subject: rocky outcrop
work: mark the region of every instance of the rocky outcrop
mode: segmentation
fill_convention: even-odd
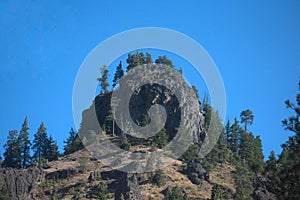
[[[193,160],[189,161],[187,167],[186,172],[188,176],[188,177],[191,181],[193,183],[197,185],[201,186],[203,181],[205,180],[209,182],[209,173],[203,168],[199,159],[195,159],[197,160]]]
[[[11,196],[13,200],[39,199],[43,199],[43,196],[38,192],[39,188],[38,189],[38,184],[44,181],[44,172],[39,168],[34,166],[26,169],[22,169],[4,168],[0,169],[0,189],[6,185]]]
[[[151,119],[149,115],[149,109],[156,104],[160,105],[166,110],[166,122],[164,127],[170,140],[175,136],[182,122],[181,118],[185,119],[188,127],[194,138],[194,142],[200,146],[205,137],[204,122],[204,117],[200,109],[200,102],[192,98],[195,95],[192,89],[188,85],[183,86],[178,80],[174,79],[175,75],[171,76],[165,76],[162,74],[157,77],[155,73],[150,77],[146,76],[155,71],[155,65],[148,65],[144,67],[144,73],[135,74],[132,78],[127,73],[125,80],[119,83],[129,91],[127,92],[133,91],[128,104],[131,119],[135,123],[133,126],[132,122],[126,121],[127,117],[124,117],[122,113],[115,113],[118,119],[122,118],[124,121],[120,127],[115,122],[114,129],[115,134],[120,135],[127,132],[131,133],[136,131],[134,127],[136,125],[143,127],[150,123]],[[98,134],[100,125],[103,129],[105,123],[107,123],[108,116],[111,115],[111,105],[112,93],[98,95],[89,109],[85,110],[82,114],[82,122],[79,134],[83,137],[88,138],[87,134],[91,129]],[[156,84],[156,80],[161,78],[164,77],[166,85],[172,85],[176,91],[172,91],[164,85]],[[136,84],[146,79],[152,82],[136,88]],[[118,88],[113,92],[116,94],[123,94]],[[108,129],[112,130],[112,126]],[[180,93],[179,97],[176,96]],[[95,115],[97,118],[95,121]]]
[[[125,186],[126,191],[124,197],[129,200],[137,200],[137,199],[141,200],[145,199],[142,195],[139,185],[138,181],[137,176],[138,175],[134,174],[127,173],[127,175],[125,179],[124,178],[124,183],[126,187]]]
[[[110,171],[101,173],[101,176],[103,180],[111,180],[111,182],[108,186],[108,190],[114,193],[115,194],[115,198],[116,200],[120,200],[122,195],[126,200],[141,200],[145,199],[142,194],[141,190],[139,186],[140,181],[139,180],[139,175],[130,173],[122,172],[117,170],[114,170]]]
[[[254,182],[254,189],[253,196],[254,200],[274,200],[278,199],[275,194],[270,191],[272,191],[271,187],[270,187],[272,183],[271,182],[268,178],[262,175],[258,174],[259,175],[256,175]]]
[[[91,172],[88,178],[88,181],[91,182],[98,180],[102,179],[101,178],[101,172],[96,171],[92,171],[94,172]]]
[[[50,172],[45,175],[45,179],[47,180],[51,180],[56,181],[59,179],[64,179],[74,175],[78,174],[78,170],[71,168],[67,168],[69,169],[64,169],[58,170],[51,172]]]

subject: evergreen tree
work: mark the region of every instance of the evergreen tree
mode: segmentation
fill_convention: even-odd
[[[226,144],[227,148],[231,149],[230,148],[230,144],[232,140],[232,137],[230,125],[230,120],[228,120],[225,127],[224,126],[225,135],[226,133],[226,138],[227,146]]]
[[[231,127],[231,131],[230,142],[229,140],[230,145],[229,145],[232,152],[236,155],[238,154],[239,142],[239,137],[241,128],[240,128],[238,120],[235,117],[234,122]]]
[[[210,141],[216,143],[216,144],[206,157],[207,161],[213,163],[219,163],[219,162],[223,163],[225,160],[226,154],[225,150],[224,135],[224,129],[221,120],[217,111],[213,110],[211,106],[210,105],[208,106],[210,115],[211,116],[209,124],[207,128],[208,141]],[[205,113],[208,114],[208,113],[209,112]],[[205,121],[207,120],[206,118]]]
[[[50,148],[49,149],[50,144],[49,139],[48,139],[46,130],[47,130],[43,122],[42,122],[37,132],[37,133],[34,134],[34,137],[32,149],[34,152],[33,156],[33,160],[36,162],[39,162],[43,160],[44,159],[48,159],[49,152],[48,152]]]
[[[179,187],[174,187],[176,188],[172,188],[171,190],[168,190],[166,196],[165,195],[164,200],[187,200],[188,198],[182,191]]]
[[[99,81],[102,88],[101,94],[102,93],[107,94],[109,92],[108,89],[109,85],[108,80],[108,70],[106,65],[104,65],[104,66],[100,68],[101,77],[96,79]]]
[[[97,198],[101,200],[105,200],[106,199],[106,195],[107,191],[106,186],[102,181],[98,186],[96,193]]]
[[[155,61],[156,64],[163,66],[168,66],[172,68],[176,68],[175,67],[172,62],[172,60],[168,59],[166,55],[162,55],[164,56],[159,56]]]
[[[262,143],[260,137],[261,136],[256,136],[253,141],[253,156],[254,154],[253,161],[249,164],[251,164],[251,168],[255,173],[259,173],[263,172],[264,162],[264,156],[262,150]]]
[[[124,73],[122,66],[122,62],[120,61],[119,65],[117,66],[115,75],[114,75],[112,87],[114,88],[118,83],[121,78],[123,77]]]
[[[203,114],[205,118],[205,122],[204,126],[206,131],[208,130],[212,117],[212,110],[213,110],[212,108],[207,101],[208,100],[204,100],[208,97],[206,96],[204,96],[203,105]]]
[[[240,156],[243,163],[246,164],[246,162],[249,166],[249,162],[253,161],[254,157],[253,146],[253,144],[252,144],[254,136],[251,134],[246,133],[244,130],[241,130],[240,138],[239,153]]]
[[[241,123],[244,123],[244,129],[247,133],[247,127],[248,125],[252,125],[254,118],[253,112],[251,110],[247,109],[247,110],[242,111],[240,115],[241,119]]]
[[[144,63],[147,64],[152,64],[153,63],[151,54],[150,53],[146,53],[146,55]]]
[[[235,199],[238,200],[252,200],[253,198],[252,199],[253,188],[252,175],[247,166],[248,165],[243,164],[240,162],[238,162],[236,167],[236,171],[234,177],[235,181],[236,193]]]
[[[225,129],[223,129],[219,138],[219,139],[217,143],[217,147],[219,150],[219,162],[222,164],[224,164],[228,156],[227,145],[227,136],[224,130]]]
[[[60,154],[59,155],[59,151],[57,141],[54,141],[51,135],[48,140],[49,140],[48,143],[47,147],[49,148],[47,157],[49,161],[57,160]]]
[[[295,134],[289,137],[288,141],[282,145],[283,150],[279,158],[278,166],[280,166],[278,173],[280,181],[279,180],[280,194],[280,199],[298,199],[300,196],[300,124],[299,119],[300,121],[300,93],[298,93],[296,97],[296,105],[288,100],[285,101],[286,107],[291,110],[295,112],[294,116],[291,116],[287,119],[283,119],[282,123],[286,130],[290,131]],[[300,81],[299,83],[299,92],[300,90]]]
[[[154,137],[153,135],[152,145],[153,147],[162,148],[167,145],[168,141],[168,137],[166,131],[166,130],[164,127],[162,130],[158,132]]]
[[[70,154],[75,152],[84,148],[84,146],[77,132],[76,133],[72,127],[69,133],[69,136],[66,141],[63,142],[66,144],[64,148],[64,155]]]
[[[7,141],[4,146],[5,149],[4,154],[4,158],[3,165],[4,167],[21,168],[22,166],[21,148],[19,144],[19,135],[17,130],[11,130],[13,131],[9,131],[9,134],[7,138]]]
[[[211,200],[223,200],[232,199],[232,195],[229,193],[227,188],[223,186],[217,184],[213,184],[213,186],[211,194]]]
[[[274,175],[275,176],[277,168],[277,162],[275,154],[273,150],[272,150],[267,161],[266,162],[264,170],[264,175],[268,177],[271,177],[273,180]]]
[[[191,144],[193,145],[190,145],[186,152],[181,156],[181,159],[187,163],[192,160],[198,159],[200,158],[199,155],[199,149],[197,145],[195,144]]]
[[[156,171],[155,172],[150,179],[151,179],[152,184],[153,184],[159,187],[164,186],[166,181],[165,182],[165,177],[163,171],[160,169]],[[159,166],[158,167],[159,169]]]
[[[20,143],[19,144],[21,148],[21,160],[22,158],[21,164],[23,168],[27,168],[26,167],[29,163],[30,165],[31,159],[30,153],[31,143],[29,139],[29,135],[28,130],[29,130],[28,123],[28,118],[26,117],[23,124],[19,135],[19,139]]]
[[[127,57],[126,61],[128,64],[127,68],[127,72],[128,72],[132,69],[140,65],[146,64],[149,63],[153,62],[152,61],[151,56],[149,53],[148,57],[145,58],[144,54],[142,52],[138,53],[138,52],[134,54],[128,54],[128,59]]]

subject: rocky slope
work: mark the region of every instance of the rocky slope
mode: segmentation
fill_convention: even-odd
[[[147,173],[141,174],[135,174],[127,173],[115,170],[103,165],[99,161],[94,159],[90,153],[86,150],[82,150],[60,158],[59,160],[47,163],[40,167],[36,166],[32,166],[27,169],[1,169],[0,178],[0,190],[6,185],[13,199],[20,200],[27,200],[32,199],[36,200],[43,199],[99,199],[99,193],[102,184],[106,189],[106,199],[115,199],[120,200],[122,195],[126,199],[136,199],[140,200],[145,199],[163,199],[167,190],[176,186],[182,189],[189,199],[209,199],[211,196],[212,189],[215,184],[219,185],[233,200],[235,192],[235,187],[233,178],[234,168],[228,164],[218,165],[210,172],[205,171],[198,161],[194,161],[188,164],[185,164],[179,160],[167,167],[162,169],[165,184],[159,186],[151,182],[151,174]],[[254,199],[261,200],[272,200],[277,198],[268,189],[269,185],[268,180],[260,174],[256,179],[255,184]]]
[[[209,172],[204,169],[200,160],[192,160],[187,163],[177,160],[160,171],[160,181],[165,184],[157,184],[154,180],[157,173],[131,173],[112,169],[95,158],[94,152],[84,149],[60,158],[56,162],[44,163],[40,166],[32,166],[25,169],[0,169],[0,191],[7,187],[11,197],[16,200],[43,199],[104,199],[128,199],[132,200],[155,199],[162,199],[177,186],[182,194],[189,199],[210,199],[213,187],[218,187],[230,199],[234,199],[235,189],[233,175],[235,168],[227,163],[214,166],[213,170]],[[129,100],[129,110],[132,120],[139,125],[146,125],[149,120],[149,108],[156,104],[161,105],[166,111],[166,122],[164,127],[169,141],[173,139],[176,135],[183,118],[190,124],[189,131],[192,135],[194,144],[201,146],[206,134],[204,130],[204,117],[200,111],[199,101],[194,101],[190,98],[196,94],[185,88],[180,88],[181,94],[180,98],[165,87],[158,84],[147,84],[135,90],[133,85],[128,84],[127,89],[135,91]],[[144,152],[152,149],[147,144],[152,139],[136,142],[126,132],[134,130],[134,125],[129,125],[125,122],[119,126],[115,124],[112,130],[112,122],[107,120],[112,113],[111,106],[112,93],[96,96],[91,107],[83,112],[82,122],[80,132],[82,139],[89,139],[93,141],[89,134],[93,131],[94,135],[100,133],[99,124],[108,131],[107,139],[120,146],[124,140],[132,142],[131,152]],[[253,195],[254,199],[266,200],[276,198],[268,189],[269,181],[259,174],[254,183],[255,190]],[[141,162],[127,164],[127,166],[136,167],[138,172],[142,167]],[[134,78],[139,81],[145,79],[144,74],[137,74]],[[174,85],[181,85],[172,79],[166,79],[165,82]],[[154,82],[159,77],[151,76]],[[122,162],[117,159],[113,162]],[[117,117],[122,119],[122,115]],[[151,69],[150,65],[147,70]]]

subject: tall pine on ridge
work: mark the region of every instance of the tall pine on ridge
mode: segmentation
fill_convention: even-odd
[[[19,143],[19,138],[18,131],[16,130],[10,130],[7,139],[7,141],[4,146],[5,149],[4,154],[4,158],[3,165],[4,167],[21,168],[21,149]]]
[[[20,132],[19,137],[20,144],[19,144],[21,148],[21,164],[23,168],[26,168],[31,161],[31,157],[30,153],[31,143],[29,137],[29,133],[28,118],[26,117],[23,124]]]
[[[124,76],[124,72],[122,67],[122,63],[121,60],[118,66],[117,65],[116,71],[114,75],[112,87],[114,88],[118,83],[120,79]]]

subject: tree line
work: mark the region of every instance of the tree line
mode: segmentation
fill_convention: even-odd
[[[205,117],[205,128],[209,135],[214,135],[213,131],[220,131],[218,127],[222,127],[222,132],[218,139],[216,144],[212,150],[206,157],[202,159],[202,164],[206,170],[210,171],[218,164],[222,165],[226,163],[230,164],[235,167],[233,176],[235,181],[236,192],[234,198],[240,200],[253,199],[254,185],[255,176],[262,175],[266,177],[271,182],[268,186],[268,190],[276,195],[280,199],[299,199],[300,195],[300,105],[300,91],[296,96],[296,103],[292,103],[290,100],[286,100],[285,104],[287,108],[294,112],[294,115],[287,118],[282,121],[282,125],[284,129],[293,133],[284,144],[281,145],[282,151],[279,155],[275,155],[274,151],[271,151],[267,161],[264,161],[264,157],[262,151],[262,144],[260,136],[256,136],[249,130],[249,126],[253,124],[254,120],[254,113],[249,109],[245,110],[240,113],[240,119],[235,118],[232,124],[228,119],[224,127],[218,117],[218,112],[213,109],[205,97],[202,103],[202,111]],[[199,159],[199,149],[197,145],[191,145],[185,154],[180,158],[184,161],[189,162],[190,160]],[[222,190],[222,186],[215,184],[212,191],[212,199],[232,199],[226,190]],[[300,81],[299,83],[299,92],[300,90]]]
[[[138,66],[146,64],[151,64],[153,63],[151,54],[149,53],[137,52],[135,53],[129,53],[126,60],[127,63],[126,72],[128,72],[132,69]],[[100,72],[101,76],[96,79],[99,81],[101,88],[101,94],[106,94],[110,92],[109,87],[110,85],[108,81],[108,74],[109,72],[106,65],[105,65],[100,68]],[[180,73],[182,74],[182,68],[176,69],[172,61],[165,55],[162,56],[158,56],[157,60],[156,58],[154,62],[154,63],[161,66],[167,66],[172,68],[176,70]],[[112,88],[115,88],[120,80],[124,75],[125,73],[122,66],[122,62],[120,60],[120,62],[116,69],[113,80],[112,81]]]
[[[29,166],[34,163],[44,163],[48,161],[53,161],[58,159],[58,157],[62,155],[59,151],[58,145],[51,135],[49,137],[46,126],[42,121],[37,131],[33,136],[33,141],[30,141],[29,135],[29,131],[28,118],[26,117],[21,127],[21,131],[15,130],[11,130],[8,134],[6,143],[4,145],[4,158],[0,157],[0,166],[4,167],[21,168],[25,168]],[[76,133],[72,127],[67,140],[63,142],[65,143],[63,155],[69,154],[83,148],[83,145],[77,133]]]
[[[299,199],[300,195],[300,109],[300,91],[296,96],[296,103],[292,103],[289,99],[285,101],[286,108],[294,112],[294,114],[283,120],[282,125],[284,129],[293,133],[284,144],[281,145],[282,151],[277,157],[272,150],[266,162],[262,152],[262,145],[260,137],[255,135],[249,130],[249,126],[253,124],[254,120],[253,112],[249,109],[245,110],[240,113],[240,121],[236,117],[232,123],[228,120],[216,144],[212,150],[202,161],[205,168],[209,170],[214,167],[216,163],[222,164],[227,163],[232,164],[235,168],[234,176],[236,192],[234,199],[238,199],[242,200],[249,199],[253,199],[254,183],[255,176],[262,175],[268,178],[271,183],[267,186],[269,191],[273,193],[280,199]],[[218,114],[204,99],[203,111],[205,117],[205,127],[208,132],[211,119],[215,119]],[[228,194],[220,189],[220,185],[214,185],[212,193],[212,199],[228,199]],[[197,158],[197,147],[192,145],[186,154],[189,159],[193,159]],[[298,85],[300,90],[300,81]]]

